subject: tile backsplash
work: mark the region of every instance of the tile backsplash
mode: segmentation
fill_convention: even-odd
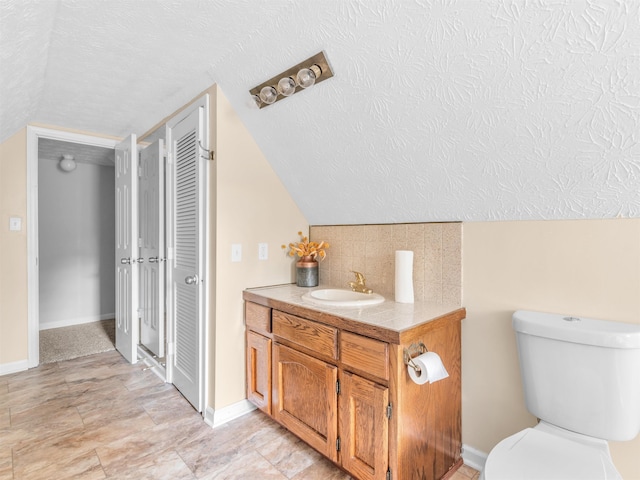
[[[359,271],[365,275],[368,287],[390,299],[394,299],[395,261],[395,250],[412,250],[414,254],[413,272],[415,300],[461,305],[462,274],[461,257],[462,223],[413,223],[411,224],[310,226],[310,240],[315,241],[325,241],[330,244],[326,259],[319,264],[320,284],[329,286],[348,288],[348,283],[355,278],[352,271]]]

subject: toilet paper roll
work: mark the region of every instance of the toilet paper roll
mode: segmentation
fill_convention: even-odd
[[[449,375],[445,368],[439,355],[433,352],[427,352],[411,359],[420,369],[419,374],[411,365],[407,365],[409,376],[416,384],[421,385],[427,382],[432,383],[448,377]]]
[[[414,303],[413,277],[413,251],[400,250],[395,252],[395,301],[399,303]]]

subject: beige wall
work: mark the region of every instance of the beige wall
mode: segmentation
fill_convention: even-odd
[[[3,366],[17,362],[24,362],[25,368],[28,355],[27,284],[27,229],[26,146],[26,128],[24,128],[0,145],[0,374]],[[12,215],[22,219],[22,231],[9,231],[9,219]]]
[[[467,318],[463,322],[462,354],[463,424],[463,442],[486,453],[501,439],[535,423],[535,419],[526,410],[523,399],[514,334],[511,327],[511,315],[517,308],[562,313],[640,324],[640,219],[605,220],[463,223],[463,304],[467,310]],[[611,442],[611,450],[616,466],[625,479],[640,479],[640,435],[633,442]]]
[[[215,326],[215,380],[214,407],[218,409],[239,401],[245,398],[244,330],[242,292],[244,288],[293,282],[293,260],[282,251],[281,244],[295,240],[297,231],[308,231],[308,223],[233,110],[221,91],[217,88],[217,128],[216,155],[217,193],[212,202],[216,203],[217,243]],[[229,261],[232,243],[240,243],[242,247],[242,261],[236,263]],[[268,244],[269,260],[258,260],[258,245],[261,241]]]
[[[410,250],[414,252],[413,272],[415,300],[460,305],[461,299],[461,223],[423,223],[418,224],[368,225],[326,226],[311,226],[310,237],[313,241],[324,241],[329,243],[326,259],[320,263],[319,274],[321,284],[345,288],[354,278],[352,271],[359,271],[365,275],[368,287],[390,299],[394,299],[395,281],[395,250]]]

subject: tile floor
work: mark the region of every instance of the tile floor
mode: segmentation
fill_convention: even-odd
[[[186,479],[335,480],[351,478],[263,414],[255,411],[212,430],[174,388],[162,382],[142,365],[130,365],[116,352],[107,352],[72,360],[44,365],[28,371],[0,377],[0,480],[55,479]],[[476,480],[479,473],[464,465],[452,478],[456,480]]]

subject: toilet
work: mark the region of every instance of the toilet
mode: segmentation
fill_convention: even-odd
[[[490,452],[480,477],[481,480],[548,479],[569,480],[622,479],[612,461],[607,441],[631,441],[640,431],[640,325],[528,311],[516,311],[513,315],[513,327],[515,331],[524,393],[527,409],[540,420],[534,428],[527,428],[499,442]]]

